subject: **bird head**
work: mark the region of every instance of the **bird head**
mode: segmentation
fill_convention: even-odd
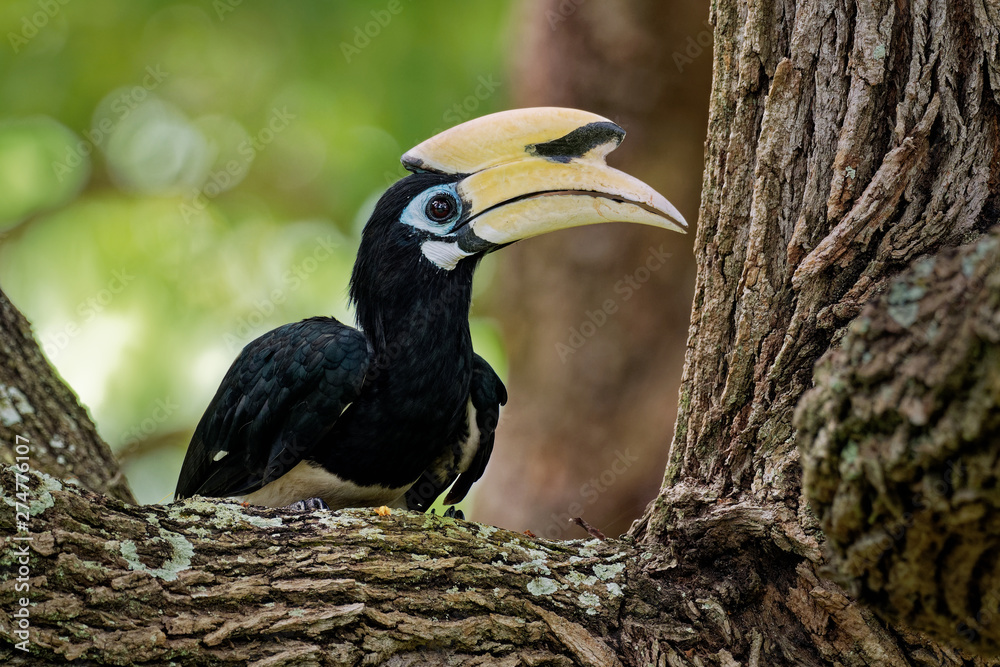
[[[622,142],[626,132],[610,120],[586,111],[544,106],[500,112],[465,122],[428,139],[401,156],[403,166],[413,173],[393,185],[380,199],[364,231],[351,288],[352,299],[360,305],[364,291],[381,282],[387,291],[399,295],[401,285],[384,285],[384,280],[405,280],[415,273],[471,280],[472,271],[483,255],[520,240],[561,229],[607,222],[631,222],[684,232],[687,225],[677,209],[646,183],[607,165],[604,158]]]

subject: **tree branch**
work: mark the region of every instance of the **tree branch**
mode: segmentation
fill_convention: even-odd
[[[422,664],[475,664],[574,664],[604,666],[621,664],[603,637],[614,637],[631,592],[627,567],[637,552],[625,543],[597,541],[548,542],[478,524],[407,512],[379,518],[372,510],[300,513],[241,506],[230,501],[196,499],[164,506],[130,506],[39,474],[27,473],[30,557],[27,592],[15,591],[17,561],[3,557],[0,609],[15,610],[21,596],[30,596],[30,655],[9,644],[0,647],[3,664],[39,664],[38,660],[91,660],[103,664],[149,664],[184,659],[223,664],[295,665],[316,662],[381,664],[393,656],[405,656]],[[15,470],[9,466],[1,472],[0,532],[15,535]],[[17,619],[6,613],[0,615],[2,634],[16,639]]]
[[[85,488],[130,502],[135,500],[109,446],[101,439],[86,410],[45,359],[33,337],[28,322],[0,289],[0,444],[0,463],[15,463],[15,444],[26,443],[29,449],[30,467],[61,479],[76,480]]]

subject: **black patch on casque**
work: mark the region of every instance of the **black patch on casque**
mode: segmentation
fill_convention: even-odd
[[[404,168],[413,173],[425,173],[430,172],[435,173],[443,173],[427,168],[423,160],[418,157],[405,155],[401,159],[401,163]]]
[[[614,123],[606,121],[586,124],[559,138],[547,142],[529,145],[526,150],[531,154],[558,162],[565,163],[582,156],[597,146],[613,141],[616,145],[620,144],[625,135],[624,130]]]

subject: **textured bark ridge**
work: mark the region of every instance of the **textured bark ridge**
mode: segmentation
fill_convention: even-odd
[[[791,410],[811,383],[813,364],[837,333],[892,276],[914,258],[960,241],[996,222],[1000,199],[1000,73],[996,60],[1000,13],[976,2],[861,3],[844,8],[833,2],[720,3],[716,8],[716,66],[704,188],[696,251],[700,263],[679,421],[672,447],[668,483],[693,475],[722,493],[748,494],[761,501],[778,492],[798,495]]]
[[[625,543],[596,541],[548,542],[474,523],[408,512],[380,518],[373,510],[303,513],[243,507],[228,501],[194,499],[166,506],[130,506],[32,472],[28,481],[31,512],[30,599],[31,655],[6,644],[0,646],[2,664],[35,665],[80,660],[119,665],[167,663],[257,665],[359,664],[621,665],[607,641],[636,604],[652,609],[629,584],[636,551]],[[14,535],[14,468],[0,471],[0,531]],[[0,609],[14,609],[22,593],[13,589],[16,560],[8,549],[0,560],[5,581],[0,588]],[[12,638],[16,619],[0,614],[0,633]]]
[[[863,310],[837,348],[826,354],[817,369],[816,385],[799,405],[799,443],[803,454],[804,486],[820,518],[832,552],[831,561],[850,591],[889,617],[980,652],[1000,653],[1000,230],[958,250],[919,260],[891,284],[885,294]]]
[[[677,556],[676,576],[697,578],[740,632],[699,638],[699,647],[725,647],[740,664],[970,664],[971,659],[921,641],[901,628],[887,627],[849,602],[843,591],[824,578],[823,534],[803,494],[793,412],[803,394],[812,387],[814,362],[843,335],[847,324],[912,260],[974,239],[996,222],[1000,203],[1000,68],[998,56],[1000,12],[988,3],[934,0],[906,3],[884,1],[714,2],[715,64],[703,196],[695,249],[699,267],[678,417],[662,492],[631,533],[645,543],[665,543]],[[950,645],[969,645],[950,610],[935,610]],[[915,603],[897,601],[903,618]],[[661,648],[676,650],[676,643],[660,641]],[[978,567],[988,574],[993,566],[984,560]],[[957,608],[979,608],[971,599]],[[685,656],[677,664],[697,664]]]
[[[108,445],[100,438],[91,419],[74,394],[58,377],[43,356],[32,335],[30,325],[0,289],[0,465],[14,463],[17,455],[15,444],[26,443],[29,449],[28,461],[33,469],[42,470],[63,479],[75,479],[88,488],[131,502],[135,500]]]

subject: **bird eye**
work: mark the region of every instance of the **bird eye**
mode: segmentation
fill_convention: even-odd
[[[446,221],[453,216],[457,208],[456,203],[453,198],[445,194],[438,194],[429,200],[425,208],[425,213],[430,220],[440,223]]]

